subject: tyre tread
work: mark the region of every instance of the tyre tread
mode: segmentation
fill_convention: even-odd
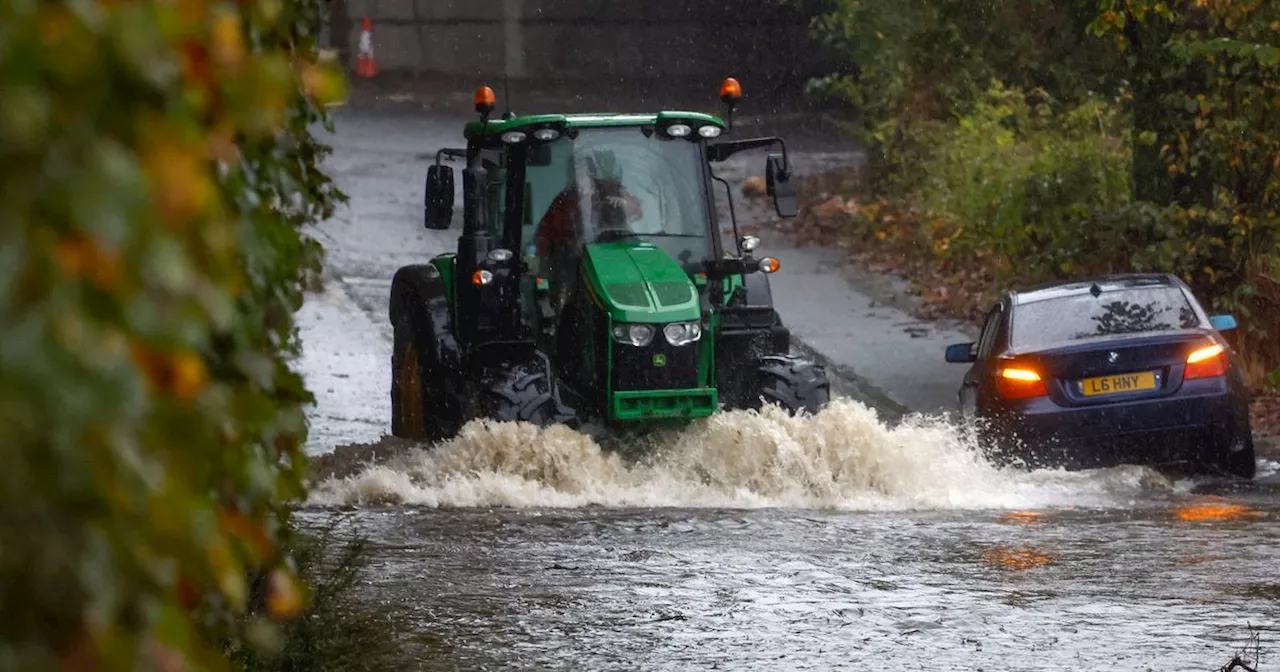
[[[821,365],[790,355],[768,355],[760,359],[758,370],[760,395],[765,403],[771,403],[782,407],[794,415],[800,412],[815,414],[825,408],[830,399],[830,381]]]
[[[482,393],[481,413],[495,420],[506,422],[525,422],[545,427],[554,424],[566,424],[575,427],[577,423],[576,414],[559,400],[554,391],[552,381],[545,371],[523,367],[518,367],[505,371],[499,371]]]

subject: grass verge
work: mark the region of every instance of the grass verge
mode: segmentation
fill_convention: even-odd
[[[249,672],[367,672],[404,669],[406,661],[400,625],[404,621],[388,607],[376,604],[359,593],[358,587],[366,578],[372,555],[371,545],[367,538],[346,528],[346,517],[335,517],[316,529],[294,528],[289,551],[310,591],[308,607],[280,630],[274,641],[266,643],[265,651],[244,650],[233,653],[233,658],[238,667]]]

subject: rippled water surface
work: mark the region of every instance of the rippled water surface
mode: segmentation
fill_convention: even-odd
[[[1259,629],[1264,656],[1280,609],[1280,506],[1273,462],[1264,464],[1258,482],[1245,485],[1170,479],[1139,467],[1074,473],[1000,471],[986,464],[951,429],[924,422],[888,429],[860,405],[840,402],[816,418],[797,420],[774,415],[726,414],[679,434],[656,438],[647,461],[627,461],[575,432],[475,425],[456,440],[321,486],[302,519],[317,524],[344,515],[377,543],[370,592],[407,614],[420,669],[759,669],[1214,670],[1224,665]]]

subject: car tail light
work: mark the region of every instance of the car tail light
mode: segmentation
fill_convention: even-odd
[[[1189,354],[1186,361],[1185,379],[1197,379],[1217,377],[1225,375],[1227,371],[1227,359],[1224,345],[1219,344],[1209,346],[1198,349]]]
[[[999,394],[1006,399],[1022,399],[1047,396],[1048,392],[1044,382],[1036,371],[1022,367],[1006,367],[998,370],[996,376],[996,387]]]

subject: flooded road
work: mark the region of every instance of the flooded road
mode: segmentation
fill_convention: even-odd
[[[1243,486],[1167,477],[1139,467],[1068,473],[1000,471],[978,458],[975,448],[946,423],[897,418],[876,398],[949,402],[954,386],[938,345],[957,336],[924,328],[840,283],[818,284],[831,270],[817,263],[792,264],[798,250],[781,256],[802,275],[778,291],[814,305],[788,304],[803,336],[821,344],[843,344],[853,375],[867,377],[887,394],[850,395],[813,419],[733,413],[615,451],[569,429],[471,425],[455,441],[400,453],[377,467],[355,463],[389,445],[390,330],[385,311],[392,273],[454,246],[457,232],[421,228],[422,181],[428,156],[441,146],[454,146],[465,115],[424,113],[340,118],[329,165],[352,204],[316,232],[328,250],[326,291],[310,296],[299,317],[305,351],[299,366],[316,396],[307,451],[317,458],[354,444],[338,475],[320,482],[297,518],[317,530],[333,522],[372,540],[372,562],[363,591],[404,635],[405,670],[644,669],[1217,670],[1258,632],[1266,671],[1280,613],[1280,463],[1264,459],[1255,482]],[[796,151],[797,166],[821,166],[831,156]]]
[[[1270,644],[1280,611],[1280,490],[1274,462],[1264,462],[1258,482],[1232,486],[1211,480],[1173,480],[1141,467],[1070,473],[1000,471],[982,461],[959,436],[941,425],[885,427],[862,405],[844,401],[811,420],[731,413],[662,440],[651,459],[630,462],[569,430],[471,426],[459,439],[321,485],[302,519],[319,526],[339,517],[375,541],[372,592],[393,598],[414,637],[409,647],[422,669],[883,669],[1208,670],[1221,668],[1258,628],[1263,646]]]

